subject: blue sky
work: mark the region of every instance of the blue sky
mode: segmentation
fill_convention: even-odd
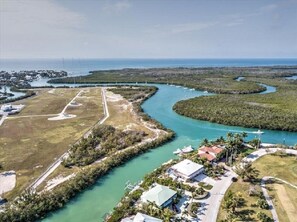
[[[297,57],[297,0],[204,0],[133,0],[10,0],[0,0],[0,58],[7,58],[144,58],[249,58],[274,57],[278,58]]]

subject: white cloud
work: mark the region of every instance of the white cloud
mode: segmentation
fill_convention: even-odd
[[[85,16],[79,13],[72,11],[61,5],[51,0],[0,0],[1,7],[0,16],[0,35],[1,43],[0,41],[1,52],[4,57],[9,56],[12,52],[24,55],[40,51],[42,48],[47,49],[42,52],[47,56],[47,53],[51,53],[52,48],[46,46],[54,46],[58,47],[65,42],[65,39],[70,40],[75,37],[78,38],[84,35],[81,30],[86,22]]]
[[[1,23],[4,23],[4,25],[23,26],[23,25],[33,27],[36,25],[41,26],[46,26],[64,28],[77,28],[81,26],[85,20],[84,16],[78,13],[71,11],[68,9],[49,0],[2,0],[1,3],[1,9],[2,19]]]
[[[102,7],[103,11],[110,13],[119,13],[127,10],[131,8],[132,6],[132,4],[127,0],[117,0],[115,1],[111,0],[107,0]]]

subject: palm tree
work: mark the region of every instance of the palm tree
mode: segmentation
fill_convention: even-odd
[[[240,192],[236,193],[232,192],[233,191],[228,191],[228,192],[224,198],[223,204],[223,208],[229,213],[235,214],[236,213],[236,209],[244,204],[244,199],[242,198],[242,194]]]
[[[251,162],[247,162],[245,161],[243,162],[237,166],[236,167],[236,172],[244,181],[247,180],[249,181],[254,179],[258,177],[259,173],[259,171],[253,167]]]

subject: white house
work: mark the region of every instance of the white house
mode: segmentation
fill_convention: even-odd
[[[176,177],[180,177],[186,180],[189,179],[191,179],[204,172],[204,168],[203,166],[192,161],[187,159],[184,160],[170,167],[168,171],[170,174],[174,174]]]
[[[177,196],[177,192],[165,186],[157,184],[156,186],[147,191],[143,193],[141,197],[141,201],[145,203],[147,202],[151,202],[156,204],[157,206],[162,208],[166,207],[170,204],[172,203],[173,199]]]
[[[139,213],[138,213],[134,216],[133,216],[126,218],[122,219],[121,222],[161,222],[163,221],[159,219],[154,217],[149,216],[145,214]]]

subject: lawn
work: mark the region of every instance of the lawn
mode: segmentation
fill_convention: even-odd
[[[260,171],[260,176],[261,178],[265,176],[271,176],[279,178],[291,183],[297,185],[297,161],[296,156],[290,156],[282,157],[274,155],[265,155],[253,163],[253,166]]]
[[[277,182],[276,182],[272,184],[268,184],[267,187],[269,191],[269,195],[271,196],[273,203],[278,215],[279,221],[286,222],[288,222],[295,221],[296,217],[297,207],[297,189],[285,184]]]
[[[254,167],[259,170],[259,178],[266,176],[271,176],[279,178],[289,182],[293,184],[297,185],[297,163],[296,156],[290,156],[282,157],[275,155],[265,155],[253,163]],[[276,209],[279,216],[280,221],[289,221],[284,206],[280,203],[288,203],[288,200],[284,200],[286,196],[289,198],[292,204],[289,208],[293,205],[297,210],[297,189],[292,188],[286,185],[279,185],[283,187],[278,187],[278,196],[275,185],[268,185],[269,192],[272,196],[274,201],[276,204]],[[233,183],[228,190],[232,190],[234,192],[242,192],[243,196],[246,201],[246,206],[239,210],[250,210],[254,211],[252,218],[255,218],[256,213],[259,211],[259,207],[252,207],[251,205],[257,201],[257,197],[252,197],[248,195],[248,192],[250,187],[250,183],[241,181],[239,178],[238,182]],[[222,208],[222,204],[220,210],[218,217],[218,221],[219,221],[225,218],[226,212]],[[262,211],[271,216],[270,211],[264,210],[260,210]],[[284,201],[280,202],[280,197]],[[284,193],[286,193],[285,197]],[[282,193],[282,195],[279,194]]]
[[[11,193],[5,194],[8,198],[14,196],[29,185],[32,182],[58,157],[68,150],[70,144],[74,143],[95,124],[103,115],[103,111],[101,95],[101,88],[89,88],[75,100],[83,105],[75,107],[69,107],[65,112],[77,115],[77,117],[71,119],[55,121],[50,121],[45,117],[37,117],[15,118],[5,120],[4,124],[0,128],[0,160],[5,170],[15,170],[17,174],[17,186]],[[62,102],[60,96],[48,96],[49,92],[43,91],[37,97],[23,101],[19,101],[19,103],[28,104],[27,110],[24,109],[19,115],[23,115],[23,111],[27,111],[26,115],[30,113],[30,109],[38,109],[33,114],[43,114],[43,108],[38,108],[38,104],[54,104],[57,98],[58,103]],[[60,90],[63,95],[69,95],[64,100],[70,101],[77,93],[79,89],[56,89],[55,94],[60,95]],[[65,105],[51,109],[51,112],[61,112]],[[44,101],[44,96],[51,101]],[[44,113],[50,113],[46,111]]]
[[[257,212],[262,212],[271,217],[272,216],[270,211],[268,210],[261,209],[256,206],[252,206],[257,202],[258,198],[259,197],[253,196],[249,196],[248,192],[249,192],[250,187],[250,183],[246,182],[244,182],[240,179],[236,182],[232,183],[232,184],[229,188],[226,193],[230,190],[236,193],[239,192],[241,193],[246,202],[245,201],[245,206],[241,207],[237,209],[237,212],[241,213],[247,217],[249,217],[249,221],[258,221],[256,216]],[[221,221],[225,219],[226,215],[226,211],[222,208],[221,204],[217,220],[217,221]]]

